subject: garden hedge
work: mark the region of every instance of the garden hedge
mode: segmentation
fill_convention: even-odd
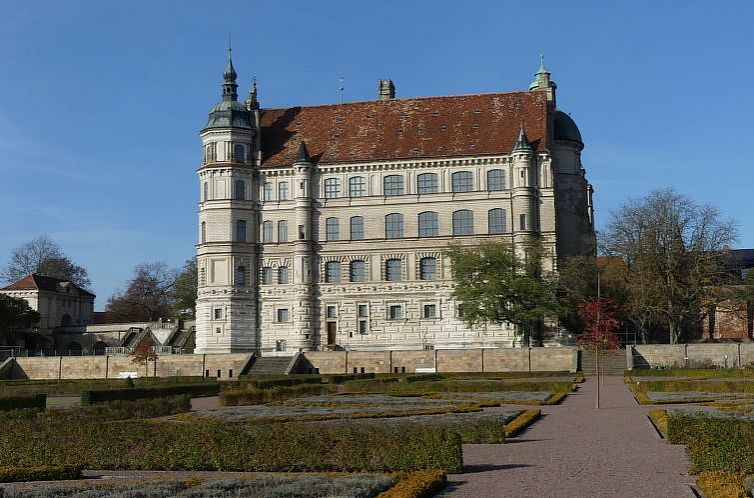
[[[245,425],[213,420],[204,420],[175,422],[162,420],[131,420],[111,422],[89,420],[76,424],[61,422],[54,419],[12,421],[14,425],[0,423],[0,461],[12,466],[35,466],[45,464],[74,464],[98,469],[150,470],[289,471],[408,471],[438,468],[451,472],[460,472],[463,467],[461,440],[457,433],[443,429],[416,427],[384,427],[379,430],[354,424],[323,426],[316,431],[307,430],[303,424],[288,424],[284,428],[277,424]]]
[[[59,465],[53,466],[45,465],[47,466],[25,467],[0,467],[0,482],[15,482],[38,481],[67,480],[77,479],[81,477],[81,467],[73,465]]]
[[[324,379],[320,376],[305,376],[301,377],[297,376],[293,377],[289,377],[268,379],[246,379],[239,383],[244,387],[251,387],[259,389],[267,389],[275,387],[290,387],[305,384],[321,384]]]
[[[174,377],[143,377],[135,379],[66,379],[44,380],[20,380],[0,381],[0,395],[31,394],[43,392],[49,395],[80,395],[84,390],[117,389],[127,387],[129,382],[136,387],[147,387],[164,386],[194,383],[214,382],[198,376],[178,376]]]
[[[398,475],[399,480],[394,486],[378,495],[377,498],[430,498],[443,489],[447,483],[447,474],[442,470],[434,469]]]
[[[281,387],[266,389],[242,390],[234,390],[222,391],[220,394],[220,406],[234,406],[243,405],[262,404],[274,401],[283,400],[310,395],[315,395],[328,394],[331,390],[327,385],[315,384],[305,384],[288,387]]]
[[[754,421],[709,417],[677,413],[671,413],[668,418],[668,439],[671,444],[686,444],[691,473],[696,473],[708,471],[721,471],[754,473]]]
[[[88,390],[82,393],[81,401],[83,405],[98,403],[107,401],[124,400],[133,400],[178,395],[187,395],[192,397],[205,396],[213,396],[219,394],[219,384],[215,382],[207,382],[205,383],[197,383],[173,385],[169,386],[145,387],[140,387],[120,389]]]
[[[33,409],[45,410],[46,406],[46,394],[32,394],[30,395],[22,395],[4,396],[0,397],[0,411],[5,411],[32,408]]]

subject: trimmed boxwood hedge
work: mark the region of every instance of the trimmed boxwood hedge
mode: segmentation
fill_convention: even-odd
[[[62,423],[52,419],[36,420],[15,420],[12,425],[0,423],[0,461],[13,466],[34,466],[44,464],[77,464],[86,468],[138,470],[296,471],[408,471],[438,468],[451,472],[461,472],[463,465],[461,438],[450,430],[427,427],[362,427],[357,424],[322,426],[315,433],[301,424],[290,424],[283,428],[277,424],[245,425],[213,420],[174,422],[162,420],[131,420],[111,422],[88,420],[78,424]]]
[[[81,476],[81,467],[73,465],[60,465],[48,466],[24,467],[0,467],[0,482],[15,482],[38,481],[66,480],[79,479]]]
[[[33,394],[31,395],[24,395],[4,396],[0,397],[0,411],[14,410],[32,408],[34,409],[45,410],[46,406],[46,394]]]
[[[267,389],[275,387],[290,387],[305,384],[321,384],[324,379],[320,376],[297,377],[291,377],[267,379],[246,379],[239,383],[244,387],[251,387],[259,389]]]
[[[672,413],[668,418],[668,439],[671,444],[686,444],[691,473],[696,473],[708,471],[722,471],[754,473],[754,421],[729,419],[677,413]]]
[[[241,390],[234,390],[222,391],[220,394],[220,406],[227,406],[250,405],[257,404],[263,404],[274,401],[283,400],[305,396],[326,394],[330,393],[331,389],[328,385],[314,384],[305,384],[288,387],[279,387],[267,389]]]
[[[119,389],[92,390],[83,391],[81,399],[83,405],[98,403],[107,401],[124,400],[133,400],[178,395],[187,395],[192,397],[205,396],[213,396],[219,394],[219,384],[215,382],[209,382],[205,383],[197,383],[167,386],[149,387],[142,387]]]
[[[438,469],[434,469],[396,475],[400,479],[394,486],[378,495],[377,498],[430,498],[443,489],[447,483],[447,474],[443,471]]]

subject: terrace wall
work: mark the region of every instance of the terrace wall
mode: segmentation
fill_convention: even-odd
[[[628,369],[683,367],[707,367],[711,366],[723,368],[737,368],[754,365],[754,343],[728,343],[724,344],[689,344],[667,345],[639,345],[627,347]]]

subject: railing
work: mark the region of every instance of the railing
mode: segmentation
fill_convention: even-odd
[[[127,355],[131,353],[131,349],[126,347],[106,347],[105,350],[105,354],[110,355]]]

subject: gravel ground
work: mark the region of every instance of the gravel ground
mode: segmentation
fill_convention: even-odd
[[[646,393],[648,398],[652,401],[677,401],[689,399],[703,399],[712,401],[723,400],[748,399],[754,398],[754,393],[718,393],[699,391],[651,391]]]
[[[589,377],[576,393],[572,393],[559,405],[541,407],[544,417],[521,435],[501,445],[464,445],[465,474],[449,475],[449,487],[439,496],[456,497],[538,497],[579,498],[583,497],[682,498],[694,496],[689,486],[695,480],[688,475],[684,446],[669,445],[659,438],[645,416],[654,406],[639,406],[619,376],[606,378],[602,394],[602,409],[595,410],[596,379]]]

